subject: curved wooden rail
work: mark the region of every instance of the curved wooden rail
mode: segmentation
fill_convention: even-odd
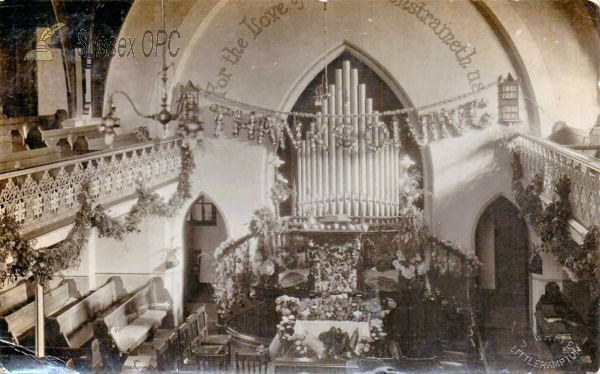
[[[277,330],[276,327],[279,317],[275,309],[277,305],[273,302],[267,301],[261,301],[256,304],[251,305],[241,310],[232,317],[227,323],[227,333],[231,335],[235,341],[241,344],[256,347],[260,345],[268,346],[275,335]]]

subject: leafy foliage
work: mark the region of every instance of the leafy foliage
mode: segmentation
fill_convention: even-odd
[[[531,225],[542,240],[542,250],[556,256],[558,262],[573,281],[577,281],[581,278],[596,278],[600,276],[600,259],[598,253],[598,228],[594,227],[589,230],[585,237],[582,245],[577,244],[573,239],[568,221],[572,216],[572,210],[570,202],[571,182],[568,177],[562,176],[554,186],[556,197],[544,210],[540,196],[543,190],[543,179],[541,175],[536,175],[530,185],[523,187],[520,179],[523,175],[521,162],[518,150],[513,150],[513,192],[522,217]]]

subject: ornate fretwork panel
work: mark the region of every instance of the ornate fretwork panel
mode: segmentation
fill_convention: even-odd
[[[600,223],[600,161],[585,155],[544,140],[522,135],[516,139],[519,146],[525,179],[529,181],[537,174],[542,174],[544,183],[543,190],[552,200],[556,197],[555,186],[562,176],[567,176],[571,182],[571,203],[574,217],[587,228]]]
[[[128,150],[122,150],[118,153],[104,152],[96,157],[85,156],[57,166],[47,165],[29,170],[24,170],[18,174],[12,173],[4,181],[0,175],[0,215],[10,214],[23,225],[22,232],[25,233],[71,216],[79,209],[77,197],[81,189],[82,182],[89,179],[92,196],[100,203],[105,203],[134,194],[137,186],[136,181],[144,180],[145,186],[150,187],[177,178],[181,165],[181,155],[177,138],[160,144],[150,143],[135,146]]]

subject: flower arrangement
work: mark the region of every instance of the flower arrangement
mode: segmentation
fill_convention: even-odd
[[[314,352],[306,345],[306,336],[295,331],[296,322],[300,320],[369,322],[370,339],[362,338],[358,341],[358,336],[349,339],[346,333],[340,335],[340,331],[329,331],[319,335],[319,339],[326,345],[326,352],[332,357],[341,357],[366,356],[370,355],[375,345],[379,346],[386,340],[387,336],[384,327],[383,319],[390,311],[396,307],[396,303],[391,299],[382,300],[378,299],[362,300],[360,296],[350,297],[346,294],[323,296],[311,299],[302,299],[286,296],[282,296],[276,299],[276,311],[281,314],[281,321],[277,326],[279,338],[293,355],[299,357],[313,356]]]
[[[342,244],[330,244],[324,245],[316,252],[313,263],[313,272],[315,283],[315,290],[318,292],[349,292],[356,291],[357,287],[357,268],[360,252],[356,242],[353,241]]]
[[[283,231],[283,227],[273,211],[267,208],[260,208],[255,211],[249,226],[250,233],[236,240],[230,239],[220,244],[214,252],[216,272],[217,276],[213,285],[215,291],[214,296],[218,307],[219,313],[223,316],[230,312],[233,306],[239,302],[244,294],[249,293],[249,287],[255,279],[250,266],[249,239],[256,238],[259,244],[258,250],[264,260],[259,267],[259,275],[271,278],[277,274],[282,264],[281,258],[277,249],[277,239]]]
[[[293,192],[288,185],[288,181],[280,172],[276,171],[275,174],[275,181],[271,189],[271,199],[276,207],[285,201],[291,196]]]
[[[256,237],[260,240],[272,240],[274,239],[283,232],[283,227],[279,219],[271,209],[265,207],[255,210],[249,226],[250,232],[253,237]]]
[[[340,328],[332,327],[327,331],[319,333],[319,340],[323,342],[325,347],[324,357],[329,358],[333,358],[337,359],[341,358],[344,353],[346,353],[346,357],[348,357],[348,351],[350,340],[348,333],[344,332]]]
[[[303,357],[314,356],[314,352],[312,350],[307,344],[305,335],[301,334],[296,334],[294,328],[297,320],[296,317],[296,311],[300,309],[302,304],[298,298],[286,296],[281,296],[276,301],[276,311],[280,313],[282,317],[280,322],[277,326],[277,335],[282,343],[287,346],[286,350],[296,357]]]
[[[391,235],[382,232],[375,235],[370,236],[364,239],[363,243],[364,263],[366,268],[375,268],[376,271],[380,272],[384,272],[393,268],[393,261],[395,260],[396,252],[396,246],[392,239]]]
[[[224,316],[231,312],[234,306],[241,303],[243,294],[248,292],[252,279],[252,273],[249,269],[249,237],[245,237],[243,241],[237,240],[231,240],[221,243],[214,253],[215,258],[216,276],[215,282],[213,283],[214,297],[216,301],[219,315]]]
[[[359,296],[351,297],[346,294],[333,295],[323,296],[311,299],[307,298],[301,300],[297,298],[286,296],[281,296],[276,299],[276,311],[289,319],[296,320],[314,320],[347,321],[363,322],[371,319],[383,319],[396,305],[392,299],[385,299],[383,302],[379,299],[364,300]]]
[[[359,340],[357,345],[354,351],[355,355],[360,357],[364,357],[369,355],[372,349],[371,344],[367,341],[363,339]]]

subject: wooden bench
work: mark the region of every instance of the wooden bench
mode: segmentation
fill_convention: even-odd
[[[131,353],[140,347],[145,340],[153,337],[154,332],[165,323],[172,322],[172,299],[166,290],[160,278],[152,278],[149,283],[120,305],[110,308],[101,317],[97,319],[94,325],[94,335],[99,341],[102,358],[105,363],[111,363],[118,362],[120,358]],[[104,367],[110,371],[116,369],[113,367]]]
[[[39,136],[45,143],[49,147],[57,146],[61,140],[67,140],[72,146],[76,138],[83,135],[89,139],[94,139],[103,138],[103,136],[99,129],[98,125],[87,125],[89,126],[84,126],[46,130],[40,128],[32,129],[29,134],[35,133],[39,133]]]
[[[14,131],[18,131],[25,140],[30,129],[39,126],[45,128],[60,127],[60,122],[66,118],[66,112],[63,110],[57,110],[56,114],[37,116],[12,118],[4,119],[0,119],[0,136],[6,136]]]
[[[26,334],[35,326],[36,318],[35,302],[30,302],[23,307],[7,315],[0,318],[0,334],[11,339],[16,344],[20,344],[25,340],[21,337],[27,337]],[[74,303],[80,296],[74,281],[68,279],[60,286],[44,295],[44,312],[46,317],[51,316],[68,306]]]
[[[14,287],[0,294],[0,317],[16,309],[27,302],[28,299],[27,284],[26,282],[22,282]]]
[[[18,131],[24,139],[26,137],[29,130],[29,128],[33,127],[37,125],[39,120],[38,117],[20,117],[18,118],[0,119],[0,136],[8,136],[13,131]]]
[[[123,298],[126,294],[121,279],[117,277],[112,277],[106,284],[83,299],[62,312],[62,313],[48,318],[48,337],[53,347],[60,347],[79,348],[90,342],[93,337],[93,325],[97,317],[106,310]]]
[[[0,154],[5,154],[14,152],[18,152],[28,150],[27,146],[23,144],[23,140],[21,136],[17,133],[18,134],[10,134],[6,136],[0,136]]]
[[[112,144],[112,148],[114,148],[140,143],[137,133],[129,133],[127,134],[116,135]],[[105,144],[104,137],[100,138],[95,138],[91,139],[86,137],[87,143],[87,151],[95,151],[109,149],[109,145]]]
[[[0,172],[7,172],[12,170],[32,167],[55,162],[61,159],[61,147],[49,147],[47,148],[42,148],[4,154],[0,154]]]

